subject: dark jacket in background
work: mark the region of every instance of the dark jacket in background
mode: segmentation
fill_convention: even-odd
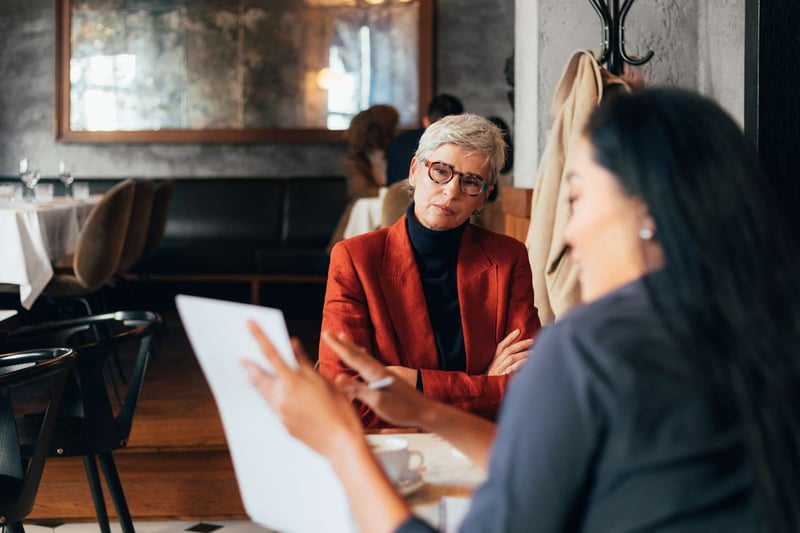
[[[386,151],[387,165],[387,186],[391,184],[408,178],[409,170],[411,161],[416,151],[420,139],[425,130],[423,128],[403,132],[396,136],[389,144]]]

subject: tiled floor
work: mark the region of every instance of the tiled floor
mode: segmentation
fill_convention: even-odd
[[[248,521],[223,521],[206,522],[188,521],[134,521],[134,527],[137,533],[181,533],[185,532],[196,533],[274,533],[274,530],[268,529]],[[97,523],[43,523],[25,522],[24,527],[26,533],[99,533],[99,527]],[[111,533],[122,533],[118,522],[111,522]]]

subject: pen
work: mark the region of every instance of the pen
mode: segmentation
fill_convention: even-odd
[[[393,377],[389,376],[384,378],[371,382],[366,386],[371,389],[384,389],[390,386],[393,382]]]

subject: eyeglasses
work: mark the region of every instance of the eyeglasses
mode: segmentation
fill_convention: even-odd
[[[435,161],[426,161],[424,163],[428,170],[428,175],[431,180],[436,183],[442,185],[446,184],[452,180],[454,176],[458,175],[460,190],[465,194],[473,197],[478,196],[485,191],[489,189],[489,185],[483,181],[481,177],[475,174],[456,172],[453,166],[443,162]]]

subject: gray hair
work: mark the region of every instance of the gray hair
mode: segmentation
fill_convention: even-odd
[[[465,113],[465,114],[446,116],[431,124],[425,131],[420,139],[415,155],[418,161],[422,162],[427,161],[431,153],[443,144],[452,144],[469,152],[483,155],[490,176],[485,177],[489,185],[495,185],[500,170],[503,166],[505,158],[505,144],[501,130],[490,121],[477,115]]]

